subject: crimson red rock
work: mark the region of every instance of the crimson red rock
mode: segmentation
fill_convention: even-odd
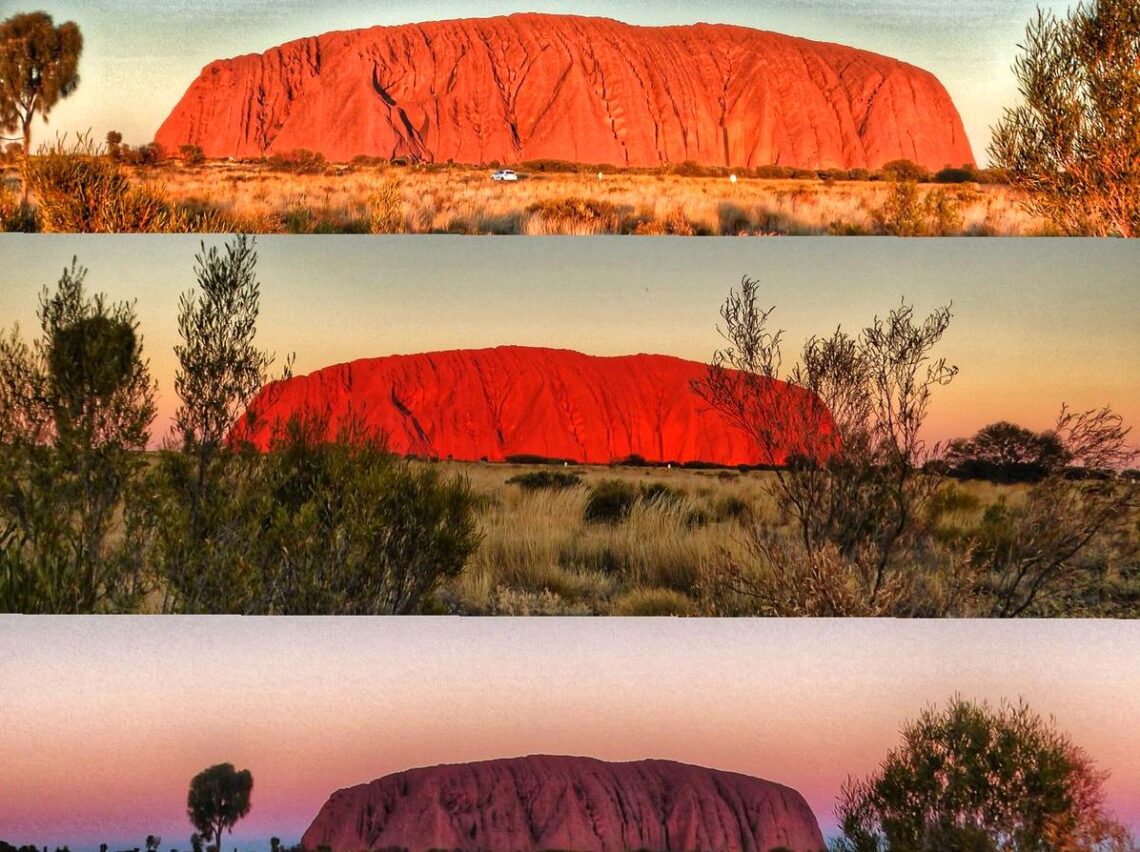
[[[726,465],[782,464],[793,454],[822,459],[836,447],[835,427],[828,411],[815,395],[777,381],[758,379],[760,407],[756,416],[768,423],[774,438],[766,447],[695,393],[692,382],[707,377],[705,364],[662,355],[592,356],[568,350],[510,346],[491,349],[447,351],[364,359],[323,369],[267,386],[251,405],[254,426],[243,418],[235,435],[267,449],[277,424],[308,411],[328,416],[327,437],[333,437],[350,412],[371,429],[384,432],[394,453],[427,457],[498,461],[526,455],[604,464],[636,455],[652,462],[707,462]]]
[[[807,852],[826,848],[816,819],[801,795],[789,787],[750,776],[661,760],[611,763],[584,757],[531,756],[519,758],[413,769],[333,793],[300,841],[307,850],[327,847],[333,852],[355,852],[362,849],[535,850],[715,850],[719,852],[765,852],[778,848]]]
[[[340,162],[358,155],[436,162],[511,164],[540,158],[641,167],[683,162],[740,167],[775,164],[807,168],[875,168],[894,159],[907,158],[932,169],[974,162],[958,112],[941,83],[928,72],[895,59],[844,46],[730,25],[638,27],[607,19],[557,15],[519,14],[334,32],[290,42],[262,53],[215,61],[205,67],[158,130],[155,141],[175,155],[183,144],[199,145],[207,156],[249,158],[307,148]]]

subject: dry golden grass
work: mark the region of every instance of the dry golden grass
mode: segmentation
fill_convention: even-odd
[[[266,163],[213,161],[192,165],[169,160],[159,167],[129,167],[132,182],[160,187],[172,202],[189,211],[213,213],[213,220],[255,233],[352,233],[563,234],[796,235],[884,233],[875,214],[885,206],[892,184],[880,181],[840,181],[744,178],[732,183],[727,178],[627,172],[609,173],[532,172],[517,183],[492,182],[489,169],[458,166],[406,167],[377,164],[330,165],[315,173],[297,173],[273,168]],[[1047,222],[1022,212],[1016,191],[1002,184],[923,184],[919,189],[920,197],[942,190],[961,218],[960,234],[1007,236],[1052,234]]]
[[[726,565],[750,565],[762,572],[748,546],[752,522],[785,534],[768,489],[774,473],[753,471],[583,466],[556,468],[580,475],[581,483],[568,488],[527,490],[507,480],[536,468],[527,465],[446,463],[450,470],[467,477],[479,503],[478,520],[484,538],[462,573],[442,590],[438,599],[447,610],[469,614],[545,615],[590,614],[617,615],[685,615],[725,613],[724,599],[714,592]],[[1003,500],[1012,507],[1023,501],[1029,486],[967,481],[946,483],[937,522],[940,536],[948,542],[979,528],[987,509]],[[899,579],[910,598],[953,611],[970,612],[971,601],[962,598],[964,562],[950,549],[918,557],[927,570],[909,573]],[[606,480],[619,480],[636,488],[658,483],[669,487],[665,496],[637,501],[628,515],[617,523],[589,522],[583,518],[590,488]],[[1130,569],[1110,554],[1091,555],[1112,568],[1122,599],[1133,593]]]

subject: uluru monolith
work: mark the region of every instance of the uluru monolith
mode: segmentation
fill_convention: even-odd
[[[155,141],[174,154],[183,145],[198,145],[208,157],[252,158],[306,148],[339,162],[359,155],[416,161],[507,164],[544,159],[643,167],[687,162],[732,167],[876,168],[891,160],[910,159],[931,169],[974,162],[959,114],[942,84],[931,73],[895,59],[848,47],[731,25],[638,27],[607,19],[563,15],[517,14],[511,16],[431,22],[329,33],[293,41],[261,53],[214,61],[205,67],[158,130]]]
[[[264,388],[235,429],[234,436],[267,450],[275,430],[293,416],[317,415],[325,420],[326,438],[332,438],[349,416],[372,432],[383,432],[393,453],[443,459],[503,461],[519,455],[605,464],[637,455],[649,462],[705,462],[724,465],[782,465],[790,455],[824,458],[838,445],[833,420],[816,395],[774,380],[759,379],[764,412],[777,439],[765,447],[696,393],[691,384],[707,375],[707,365],[664,355],[592,356],[568,350],[507,346],[490,349],[446,351],[363,359],[276,382]]]
[[[767,852],[774,849],[819,852],[826,848],[817,821],[801,794],[787,786],[745,775],[662,760],[611,763],[584,757],[532,756],[408,770],[333,793],[302,837],[304,849],[328,848],[332,852],[355,852],[362,849],[533,850],[712,850],[719,852]]]

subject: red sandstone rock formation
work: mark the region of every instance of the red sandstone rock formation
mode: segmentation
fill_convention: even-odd
[[[334,852],[387,848],[469,850],[701,850],[763,852],[781,847],[800,852],[825,849],[818,823],[801,795],[791,788],[749,776],[661,760],[609,763],[582,757],[532,756],[521,758],[414,769],[333,793],[301,840],[307,850],[327,846]]]
[[[894,59],[843,46],[729,25],[637,27],[606,19],[520,13],[506,17],[437,22],[329,33],[288,43],[268,51],[214,62],[206,66],[156,133],[156,141],[173,153],[183,144],[199,145],[208,157],[253,157],[308,148],[338,162],[360,155],[440,162],[511,163],[544,158],[635,166],[683,162],[750,167],[772,164],[810,168],[873,168],[902,157],[933,168],[974,162],[960,118],[945,89],[932,74]]]
[[[692,391],[691,382],[707,375],[704,364],[661,355],[594,357],[571,351],[521,347],[503,347],[481,350],[461,350],[365,359],[330,367],[268,386],[250,406],[256,426],[248,428],[243,417],[237,435],[267,449],[275,426],[296,413],[329,414],[328,433],[331,438],[350,411],[370,427],[385,432],[393,452],[427,457],[498,461],[517,455],[532,455],[590,463],[609,463],[635,454],[654,462],[702,461],[728,465],[783,463],[789,454],[824,456],[834,444],[834,424],[818,399],[804,390],[764,379],[765,410],[784,438],[768,453]]]

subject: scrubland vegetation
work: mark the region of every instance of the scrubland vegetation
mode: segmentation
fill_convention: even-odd
[[[360,419],[350,415],[330,433],[327,412],[305,411],[276,426],[267,453],[230,438],[253,396],[269,381],[274,357],[255,345],[260,293],[253,242],[244,236],[195,256],[197,287],[179,300],[176,391],[180,403],[168,434],[152,435],[156,393],[131,303],[112,304],[84,290],[85,270],[74,262],[41,298],[39,336],[28,342],[16,328],[0,339],[0,610],[37,612],[450,613],[548,613],[965,616],[1072,615],[1136,616],[1140,611],[1140,486],[1127,426],[1109,409],[1060,412],[1055,428],[1039,434],[1002,422],[943,447],[927,447],[921,433],[930,399],[958,373],[937,351],[952,316],[948,306],[919,318],[905,302],[859,331],[809,339],[784,370],[783,334],[758,305],[759,283],[746,277],[724,302],[721,328],[725,343],[694,390],[769,456],[806,412],[771,405],[771,378],[798,387],[839,434],[803,435],[804,454],[769,470],[653,467],[634,457],[604,468],[541,463],[468,464],[396,458]]]
[[[626,169],[545,161],[520,165],[518,183],[491,181],[491,169],[457,165],[401,164],[362,158],[348,164],[327,164],[320,155],[303,151],[247,162],[207,161],[191,146],[173,159],[153,145],[130,148],[113,135],[105,145],[59,140],[29,160],[29,205],[21,203],[13,153],[0,199],[0,228],[16,231],[327,233],[392,233],[571,235],[617,234],[690,236],[695,235],[1047,235],[1056,233],[1045,220],[1025,215],[1019,205],[1020,196],[997,172],[951,167],[932,174],[903,160],[874,173],[863,170],[722,169],[685,164],[657,169]]]

